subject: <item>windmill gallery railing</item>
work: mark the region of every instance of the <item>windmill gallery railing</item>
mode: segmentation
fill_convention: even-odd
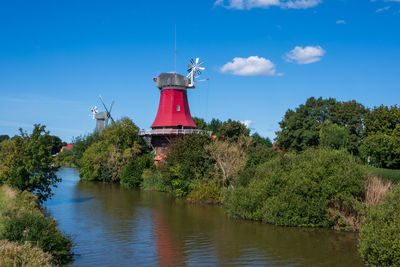
[[[153,130],[140,130],[139,132],[139,136],[143,136],[168,135],[177,135],[196,134],[207,134],[211,136],[212,132],[211,131],[207,131],[195,129],[157,129]]]

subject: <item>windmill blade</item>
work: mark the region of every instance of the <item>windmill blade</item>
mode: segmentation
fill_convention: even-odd
[[[112,109],[114,104],[114,100],[113,100],[111,105],[110,108],[109,113],[111,114]]]
[[[200,63],[196,65],[201,66],[203,63],[204,65],[204,62],[200,62]]]
[[[191,68],[187,70],[189,73],[192,71],[192,68]]]
[[[197,70],[198,75],[202,75],[201,74],[200,70]]]
[[[205,70],[205,67],[200,67],[197,69],[204,70]]]
[[[193,66],[195,64],[193,59],[190,60],[190,61],[192,64]]]
[[[198,56],[196,59],[196,64],[198,64],[199,60]]]
[[[108,114],[109,112],[100,94],[99,97],[104,107],[107,112]]]

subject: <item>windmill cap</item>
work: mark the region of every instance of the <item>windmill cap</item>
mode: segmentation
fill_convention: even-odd
[[[189,86],[190,82],[188,78],[182,75],[175,73],[162,73],[158,76],[156,85],[159,89],[163,89],[167,87],[177,87],[177,89],[184,89],[189,88]]]

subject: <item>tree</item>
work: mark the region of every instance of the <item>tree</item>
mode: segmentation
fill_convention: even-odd
[[[238,177],[239,171],[243,169],[246,163],[247,159],[246,150],[249,146],[251,142],[250,138],[243,135],[239,137],[237,142],[231,142],[223,140],[215,140],[205,148],[210,153],[210,157],[215,161],[215,168],[218,174],[220,174],[222,178],[222,184],[227,187],[229,185],[233,187],[233,184]]]
[[[221,138],[229,141],[234,142],[238,141],[239,137],[242,136],[249,136],[250,132],[250,128],[249,130],[243,123],[229,119],[226,121],[221,125],[217,135]]]
[[[389,107],[383,105],[374,108],[365,118],[365,131],[364,135],[367,136],[375,134],[382,133],[387,135],[400,137],[400,107],[397,107],[397,105]]]
[[[192,183],[210,178],[210,172],[213,168],[213,163],[214,163],[205,147],[212,142],[211,137],[205,134],[189,134],[191,135],[186,135],[182,138],[177,138],[169,145],[165,162],[158,168],[162,174],[163,183],[177,196],[182,197],[187,196],[191,189]]]
[[[358,147],[361,141],[361,137],[363,132],[363,119],[369,111],[363,106],[355,101],[339,102],[332,98],[326,99],[311,97],[303,104],[294,110],[288,110],[280,124],[281,130],[277,132],[277,143],[278,147],[287,150],[302,151],[310,147],[315,147],[319,145],[320,139],[320,129],[324,123],[334,123],[349,130],[349,150],[354,154],[358,154]]]
[[[208,126],[204,119],[196,117],[193,117],[193,120],[197,127],[197,129],[202,130],[208,130]]]
[[[377,166],[375,167],[394,168],[392,169],[400,168],[400,138],[381,133],[370,135],[364,139],[360,149],[360,153],[363,159],[367,160],[370,156],[371,164]]]
[[[63,144],[62,140],[57,136],[49,135],[48,137],[50,140],[51,145],[52,143],[52,147],[51,154],[54,155],[60,152],[61,148],[62,148]]]
[[[8,184],[13,187],[35,193],[38,197],[40,202],[44,201],[52,195],[51,188],[61,181],[55,174],[57,168],[52,167],[53,161],[51,151],[53,145],[49,136],[49,132],[45,130],[45,125],[35,124],[32,133],[29,135],[20,128],[20,135],[16,136],[9,140],[0,143],[0,181]]]
[[[350,133],[349,129],[345,128],[346,127],[339,126],[336,124],[324,124],[321,128],[319,133],[320,137],[320,146],[333,149],[340,149],[347,148],[349,144],[349,139]]]
[[[11,138],[7,135],[0,135],[0,142],[5,141],[10,139]]]

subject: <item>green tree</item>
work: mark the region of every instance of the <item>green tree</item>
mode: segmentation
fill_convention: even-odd
[[[362,144],[360,147],[360,153],[365,162],[370,156],[370,164],[371,164],[377,167],[391,168],[394,169],[400,168],[400,138],[392,136],[382,133],[370,135],[364,139]]]
[[[369,111],[363,106],[355,101],[339,102],[332,98],[326,99],[311,97],[303,104],[294,110],[288,110],[285,115],[283,120],[279,123],[281,130],[277,132],[277,146],[285,150],[303,151],[308,148],[318,146],[320,141],[320,129],[324,123],[334,123],[349,130],[349,150],[354,154],[358,154],[358,147],[360,143],[363,132],[363,119]]]
[[[208,126],[204,119],[196,117],[193,117],[193,121],[194,121],[197,127],[197,129],[202,130],[208,130]]]
[[[350,130],[345,127],[339,126],[336,124],[324,124],[321,128],[319,133],[320,137],[320,146],[333,149],[340,149],[347,148],[349,145]]]
[[[199,181],[210,177],[210,172],[213,168],[214,163],[205,147],[213,141],[210,136],[203,134],[191,134],[183,137],[175,139],[169,146],[166,160],[159,168],[162,174],[163,183],[170,188],[170,189],[176,196],[185,197],[190,192],[191,188],[196,181]]]
[[[63,145],[63,143],[62,141],[58,136],[50,135],[48,137],[50,140],[51,145],[52,143],[52,148],[51,152],[53,156],[54,155],[60,152],[61,149]]]
[[[365,131],[364,135],[367,136],[380,133],[392,136],[400,137],[400,108],[396,106],[387,107],[387,106],[382,105],[374,108],[365,118]]]
[[[229,119],[226,121],[221,125],[219,130],[218,131],[217,136],[218,136],[223,139],[229,141],[234,142],[238,141],[239,137],[244,136],[249,136],[250,132],[250,128],[249,130],[243,123]]]
[[[0,142],[5,141],[10,139],[11,138],[7,135],[0,135]]]
[[[0,181],[5,183],[20,190],[26,190],[34,193],[38,195],[39,201],[43,202],[52,195],[51,189],[57,182],[62,181],[55,174],[57,168],[52,167],[53,159],[51,152],[53,145],[49,136],[49,132],[45,131],[45,127],[35,123],[32,133],[29,135],[20,128],[20,135],[6,141],[0,142]]]

